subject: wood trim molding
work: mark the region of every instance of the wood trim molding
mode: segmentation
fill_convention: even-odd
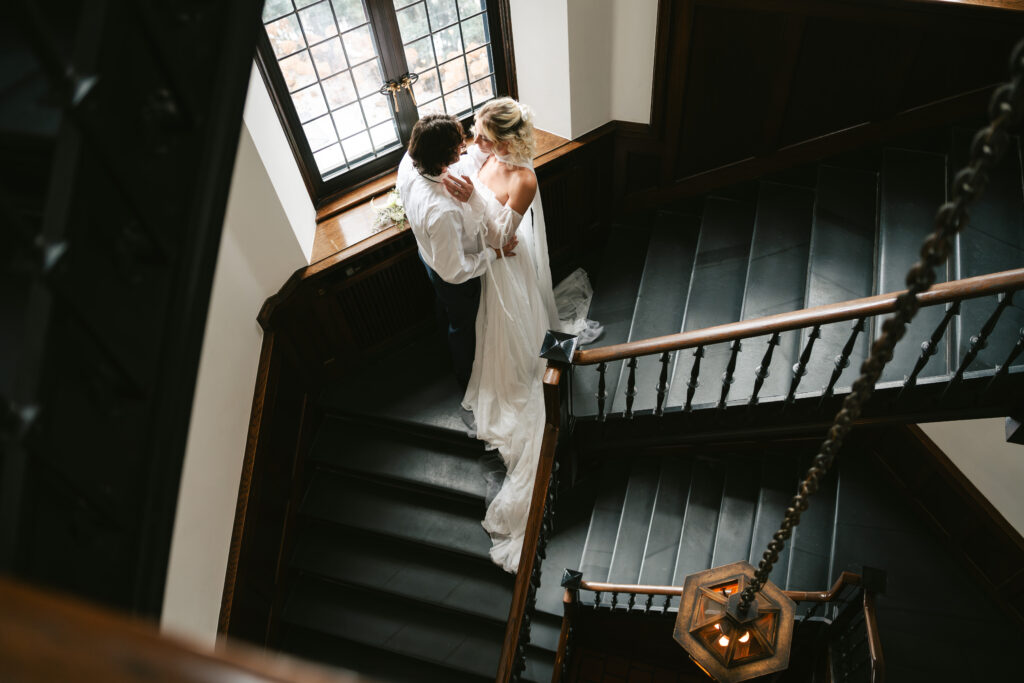
[[[259,361],[247,437],[240,478],[235,514],[223,589],[221,607],[218,624],[218,633],[226,633],[230,626],[230,619],[238,573],[239,563],[246,522],[256,456],[263,419],[275,342],[275,333],[265,327]]]

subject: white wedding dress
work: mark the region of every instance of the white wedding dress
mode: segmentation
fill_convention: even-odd
[[[476,225],[481,239],[490,246],[501,246],[514,230],[520,240],[513,257],[496,259],[482,278],[481,300],[476,323],[475,359],[463,406],[474,413],[478,436],[491,450],[496,448],[507,470],[500,490],[489,505],[482,523],[492,540],[491,559],[513,574],[518,566],[541,445],[545,418],[542,379],[546,362],[538,356],[547,329],[594,336],[596,325],[584,319],[593,293],[585,272],[577,269],[553,291],[550,272],[544,219],[539,189],[530,209],[515,229],[518,214],[499,203],[477,174],[488,156],[473,145],[460,163],[461,170],[472,177],[487,206],[484,217],[465,203],[466,226]]]

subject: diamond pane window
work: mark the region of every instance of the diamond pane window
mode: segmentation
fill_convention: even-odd
[[[440,112],[467,118],[486,101],[514,90],[514,77],[501,61],[507,50],[505,39],[508,29],[499,17],[497,0],[264,0],[262,18],[265,30],[259,41],[258,61],[292,145],[307,187],[316,203],[336,191],[387,172],[396,167],[418,117]]]

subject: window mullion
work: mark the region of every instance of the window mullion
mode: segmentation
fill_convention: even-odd
[[[385,70],[385,79],[398,79],[409,71],[394,7],[393,0],[365,0],[370,13],[372,29],[375,33]],[[397,95],[398,107],[395,116],[402,142],[407,143],[413,126],[419,117],[408,90],[402,90]],[[390,97],[391,101],[390,105],[394,110],[395,100]]]

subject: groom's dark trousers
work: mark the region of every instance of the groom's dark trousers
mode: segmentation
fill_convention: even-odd
[[[446,327],[445,332],[453,363],[456,379],[462,389],[466,389],[471,374],[475,350],[475,325],[480,298],[481,286],[479,276],[460,284],[453,284],[445,281],[421,258],[437,297],[439,326]]]

